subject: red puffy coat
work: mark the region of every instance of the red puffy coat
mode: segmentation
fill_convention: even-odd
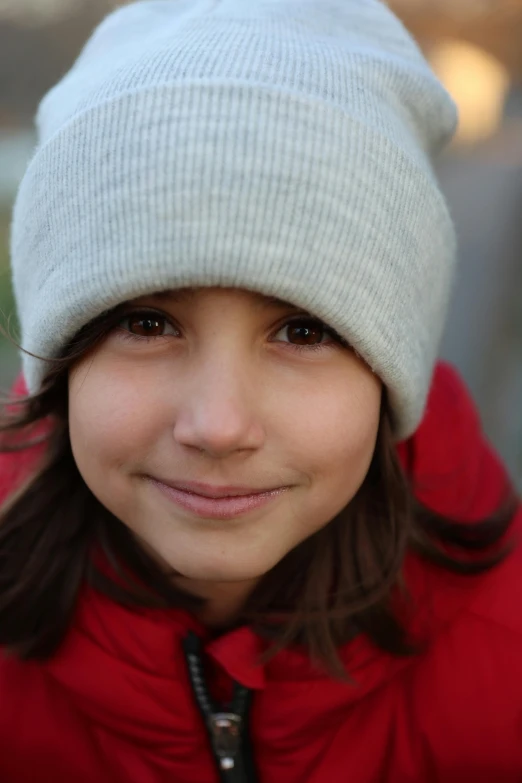
[[[219,779],[206,728],[191,689],[182,643],[190,629],[202,639],[206,673],[216,697],[228,698],[233,679],[251,689],[250,732],[258,781],[266,783],[518,783],[522,780],[522,555],[519,547],[501,566],[478,578],[457,576],[409,556],[405,576],[418,608],[416,621],[430,632],[426,650],[413,658],[398,659],[375,648],[363,635],[348,644],[341,652],[354,681],[342,684],[314,669],[300,650],[283,651],[263,667],[256,662],[261,641],[246,627],[213,639],[191,616],[180,610],[133,613],[86,589],[81,599],[75,622],[58,654],[49,663],[22,662],[6,657],[0,660],[0,782],[9,783],[215,783]],[[422,502],[465,523],[487,517],[497,508],[506,487],[506,477],[498,460],[483,439],[473,405],[455,372],[445,366],[438,366],[424,422],[412,440],[400,446],[400,454],[413,476]],[[0,460],[1,498],[16,483],[21,464],[4,455]],[[513,520],[513,532],[522,526],[522,512]]]

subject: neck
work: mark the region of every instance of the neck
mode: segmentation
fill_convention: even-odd
[[[205,599],[205,605],[197,614],[197,619],[210,629],[223,630],[235,624],[245,604],[257,583],[257,579],[240,582],[220,583],[181,578],[176,580],[179,587],[192,594]]]

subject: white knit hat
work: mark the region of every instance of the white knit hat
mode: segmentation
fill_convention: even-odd
[[[118,9],[99,26],[70,72],[44,99],[38,113],[39,145],[19,190],[12,226],[12,268],[25,350],[55,358],[82,325],[121,302],[155,291],[190,286],[233,286],[276,296],[311,312],[343,335],[387,384],[399,439],[412,433],[422,416],[445,316],[455,257],[454,229],[431,167],[431,159],[451,137],[457,121],[454,104],[435,78],[409,34],[386,7],[375,0],[146,0]],[[24,369],[30,390],[37,391],[47,365],[25,354]]]

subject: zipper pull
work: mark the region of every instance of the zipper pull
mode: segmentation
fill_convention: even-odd
[[[226,707],[216,704],[210,695],[204,675],[200,640],[194,633],[190,632],[182,642],[188,667],[189,676],[194,696],[208,730],[211,745],[215,760],[220,772],[222,783],[254,783],[257,779],[255,772],[249,744],[246,737],[248,722],[248,714],[251,695],[249,689],[235,682],[232,703]]]
[[[223,770],[231,770],[235,768],[237,758],[240,748],[242,733],[242,717],[236,714],[227,712],[219,712],[208,715],[208,722],[213,745],[219,766]]]

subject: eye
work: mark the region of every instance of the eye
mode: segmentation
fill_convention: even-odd
[[[179,331],[170,323],[166,317],[158,313],[152,312],[136,312],[129,315],[122,319],[119,323],[119,327],[124,331],[128,333],[127,337],[135,337],[139,339],[151,339],[170,335],[179,336]]]
[[[321,345],[342,342],[333,331],[320,321],[312,318],[298,318],[288,322],[274,335],[274,341],[282,342],[286,342],[296,347],[317,347]]]

